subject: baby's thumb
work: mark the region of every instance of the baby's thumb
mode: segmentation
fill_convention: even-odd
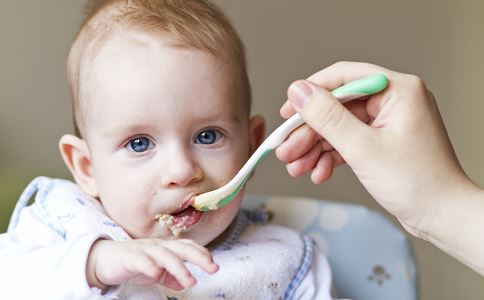
[[[364,143],[368,141],[369,127],[361,121],[348,110],[328,91],[309,81],[305,80],[300,80],[292,83],[288,90],[288,99],[295,109],[301,116],[307,124],[317,132],[325,139],[341,154],[345,160],[349,159],[348,155],[350,155]]]

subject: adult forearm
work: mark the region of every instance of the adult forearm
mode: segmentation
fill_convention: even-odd
[[[447,253],[473,269],[484,276],[484,190],[483,190],[471,182],[467,181],[457,185],[450,191],[443,191],[440,195],[440,200],[433,203],[440,203],[433,213],[432,217],[428,217],[428,224],[423,224],[421,228],[426,228],[419,235]]]

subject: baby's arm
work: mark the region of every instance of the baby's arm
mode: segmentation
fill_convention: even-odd
[[[186,239],[174,240],[148,239],[137,239],[139,240],[122,241],[100,240],[95,242],[88,257],[86,274],[90,286],[104,289],[108,286],[114,286],[122,284],[130,280],[140,284],[150,284],[159,283],[167,287],[177,290],[193,286],[196,282],[186,267],[183,261],[189,261],[209,273],[215,273],[219,268],[213,261],[211,253],[204,247],[191,240]]]
[[[65,241],[49,230],[43,230],[43,224],[39,223],[36,233],[37,237],[32,237],[23,232],[15,231],[0,235],[0,278],[2,299],[41,299],[50,300],[73,299],[101,299],[100,291],[89,288],[86,279],[85,270],[87,255],[92,244],[100,237],[95,235],[84,236],[78,239]],[[46,239],[41,243],[37,241],[44,238]]]
[[[196,263],[204,259],[198,259],[197,250],[193,250],[194,244],[188,247],[185,245],[195,242],[183,241],[176,241],[163,243],[166,249],[162,250],[155,246],[151,247],[147,245],[137,248],[124,258],[124,252],[119,250],[129,251],[123,246],[137,245],[138,241],[124,244],[121,249],[109,247],[99,252],[110,257],[106,260],[94,260],[98,255],[89,251],[103,244],[118,243],[101,239],[106,237],[99,235],[86,235],[76,239],[65,240],[48,226],[40,221],[27,210],[23,214],[23,221],[11,232],[0,234],[0,278],[2,299],[14,299],[61,300],[65,299],[78,300],[106,299],[96,287],[105,287],[100,283],[92,285],[92,279],[88,281],[86,267],[93,266],[99,269],[98,263],[114,262],[121,259],[120,265],[129,266],[129,262],[135,267],[138,259],[136,253],[153,250],[153,256],[163,261],[168,261],[166,269],[171,271],[172,267],[179,270],[178,263],[186,255],[189,261]],[[180,271],[173,271],[173,277],[165,275],[160,281],[170,287],[177,287],[174,279]],[[166,257],[168,249],[179,253],[177,258],[173,261]],[[207,249],[199,250],[202,255],[207,262]],[[204,267],[204,270],[211,271],[218,268],[215,264],[215,267]],[[112,273],[122,277],[121,273]],[[166,255],[160,259],[159,255]],[[190,250],[185,250],[185,246]]]

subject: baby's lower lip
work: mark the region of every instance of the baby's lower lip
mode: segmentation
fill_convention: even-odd
[[[190,206],[185,209],[177,213],[173,214],[172,213],[173,219],[173,225],[180,227],[188,228],[194,225],[199,222],[203,215],[203,212],[195,209],[191,206]]]

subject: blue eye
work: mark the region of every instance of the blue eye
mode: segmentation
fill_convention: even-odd
[[[129,141],[126,146],[130,151],[133,151],[139,153],[144,152],[153,148],[155,146],[154,145],[151,140],[145,137],[139,137]]]
[[[213,144],[217,142],[222,137],[222,133],[216,130],[210,129],[212,130],[205,130],[201,132],[196,136],[195,141],[196,144]]]

